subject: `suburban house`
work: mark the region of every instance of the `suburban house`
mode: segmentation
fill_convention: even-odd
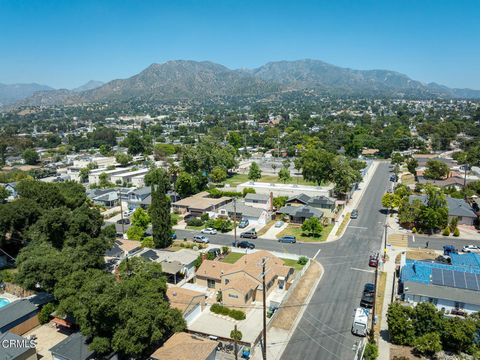
[[[428,183],[438,187],[443,188],[453,187],[459,190],[463,188],[465,183],[467,184],[473,181],[469,179],[464,179],[464,177],[458,176],[452,176],[445,178],[447,179],[438,180],[428,179],[423,176],[419,176],[418,175],[417,180],[419,184],[426,184]]]
[[[324,215],[323,211],[319,209],[307,205],[301,206],[297,206],[287,205],[277,210],[277,214],[284,215],[282,216],[287,217],[290,222],[298,224],[303,224],[304,221],[310,218],[315,217],[322,221]]]
[[[184,214],[189,213],[195,216],[200,216],[205,213],[210,212],[216,212],[217,209],[226,204],[232,201],[232,198],[223,196],[219,198],[212,198],[208,192],[205,191],[180,200],[173,203],[172,206],[173,210]]]
[[[95,169],[90,172],[88,176],[88,180],[89,184],[95,184],[99,183],[101,175],[104,174],[109,182],[111,178],[111,177],[116,174],[124,173],[130,171],[131,171],[132,167],[127,167],[125,168],[118,168],[110,170],[105,169],[107,168],[101,169]]]
[[[461,199],[454,198],[447,196],[446,198],[447,202],[448,212],[448,217],[449,221],[453,218],[458,218],[458,224],[473,226],[475,222],[478,217],[474,210],[465,200]],[[409,201],[412,202],[415,200],[419,200],[426,204],[427,202],[427,195],[409,195]]]
[[[102,206],[106,208],[110,208],[119,205],[119,199],[118,192],[114,190],[109,190],[111,191],[103,191],[103,194],[102,194],[92,197],[92,202],[93,200],[94,204]]]
[[[15,182],[11,183],[1,184],[0,186],[3,186],[9,193],[9,195],[6,200],[8,201],[12,201],[16,199],[18,195],[17,194],[16,187],[16,183]]]
[[[18,335],[9,332],[5,332],[7,333],[0,334],[0,359],[15,360],[36,360],[38,359],[34,344],[30,344],[28,339],[22,337]],[[4,346],[7,344],[15,344],[15,346]]]
[[[404,301],[415,305],[421,302],[432,302],[439,310],[443,310],[448,313],[465,313],[469,314],[480,311],[480,266],[480,256],[476,254],[466,254],[464,255],[452,254],[452,265],[426,261],[418,261],[405,259],[405,255],[402,254],[400,279],[403,289],[402,297]]]
[[[166,295],[171,306],[181,311],[185,320],[188,325],[192,323],[201,313],[205,306],[206,293],[195,291],[193,290],[175,286],[168,286],[166,293]]]
[[[244,198],[244,203],[249,206],[261,208],[265,210],[271,210],[272,205],[271,202],[271,195],[269,194],[258,194],[248,193]]]
[[[244,219],[248,219],[250,222],[254,222],[260,224],[266,224],[270,219],[268,211],[262,208],[248,205],[244,202],[238,201],[235,205],[231,202],[219,208],[217,214],[221,217],[227,217],[232,219],[236,218],[236,220]]]
[[[105,258],[119,258],[121,259],[127,256],[133,255],[141,249],[141,244],[139,241],[122,239],[116,239],[111,249],[107,250],[105,254]]]
[[[304,193],[310,196],[330,196],[333,190],[333,184],[325,186],[315,186],[292,184],[267,183],[265,182],[252,182],[250,181],[237,185],[236,190],[242,192],[246,188],[253,188],[257,194],[261,194],[270,195],[271,192],[274,197],[281,196],[292,196]]]
[[[69,336],[59,343],[54,346],[49,350],[51,353],[53,360],[86,360],[95,359],[96,355],[95,351],[89,350],[89,344],[85,336],[83,336],[80,332],[76,332]]]
[[[307,206],[312,208],[321,209],[323,215],[322,217],[325,222],[334,222],[336,218],[337,214],[336,207],[336,200],[326,196],[321,195],[319,196],[310,196],[302,193],[302,194],[295,195],[287,199],[286,205],[297,206]]]
[[[198,253],[192,250],[186,249],[182,249],[178,251],[166,251],[154,249],[146,249],[136,254],[148,261],[153,261],[161,264],[162,270],[167,276],[168,283],[176,284],[181,280],[187,281],[195,276],[195,261],[198,257]]]
[[[204,338],[183,332],[173,334],[159,349],[157,349],[154,353],[150,355],[150,360],[188,360],[192,359],[199,360],[215,360],[218,343],[219,342]]]
[[[150,169],[146,168],[142,169],[132,171],[113,174],[110,177],[110,181],[117,184],[131,184],[137,187],[144,187],[144,178]]]
[[[19,299],[8,304],[0,308],[0,335],[8,331],[9,332],[18,335],[22,335],[39,325],[39,321],[37,315],[39,311],[39,307],[27,297],[23,299]]]
[[[222,292],[222,301],[226,306],[235,307],[240,307],[250,304],[255,301],[261,301],[263,297],[262,285],[261,269],[259,265],[264,257],[266,260],[266,266],[269,270],[266,277],[267,296],[274,288],[285,289],[290,276],[294,271],[293,267],[285,266],[281,259],[264,250],[245,255],[233,264],[226,263],[218,261],[204,260],[196,273],[196,284],[209,289]]]
[[[140,207],[145,209],[149,208],[148,207],[151,203],[151,187],[147,186],[146,187],[142,187],[134,190],[129,193],[129,196],[127,201],[128,207],[128,208],[132,210],[136,209]],[[146,202],[146,198],[150,198],[150,200],[148,204]]]

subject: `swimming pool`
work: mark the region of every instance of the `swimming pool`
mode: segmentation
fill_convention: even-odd
[[[10,301],[4,298],[1,298],[0,296],[0,308],[1,308],[6,305],[10,303]]]

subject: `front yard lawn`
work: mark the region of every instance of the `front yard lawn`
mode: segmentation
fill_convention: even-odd
[[[186,229],[193,230],[201,230],[205,228],[205,225],[198,226],[194,226],[188,225],[187,224]]]
[[[305,265],[303,265],[298,263],[297,260],[289,259],[284,259],[282,258],[283,261],[285,266],[289,266],[294,268],[297,272],[298,271],[302,270]]]
[[[245,182],[250,181],[248,178],[248,174],[238,174],[238,173],[226,179],[225,184],[228,184],[233,187]],[[310,185],[314,186],[317,184],[312,182],[306,181],[301,177],[291,177],[287,184]],[[276,183],[282,183],[278,180],[278,176],[270,175],[263,175],[257,182]]]
[[[222,259],[222,262],[233,264],[242,257],[245,255],[242,253],[231,252],[225,256],[226,257]]]
[[[321,242],[325,241],[333,228],[334,224],[329,224],[324,227],[320,237],[307,236],[303,234],[300,225],[295,225],[289,224],[288,227],[283,230],[278,234],[277,233],[277,238],[290,235],[296,237],[297,241],[310,242]]]

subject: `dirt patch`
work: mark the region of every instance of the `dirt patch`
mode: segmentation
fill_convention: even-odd
[[[435,260],[439,255],[434,250],[426,249],[419,249],[417,250],[411,250],[407,251],[407,259],[416,260]],[[396,264],[400,264],[400,260],[401,254],[398,254],[395,260]]]
[[[422,357],[418,357],[412,353],[412,348],[410,347],[394,345],[391,345],[390,352],[390,360],[399,359],[410,359],[414,360],[418,359],[422,359]]]
[[[272,326],[282,329],[287,330],[291,329],[299,313],[301,308],[305,303],[308,296],[318,278],[321,276],[322,270],[320,266],[316,261],[312,261],[310,266],[302,277],[290,296],[278,311],[278,313],[272,322]]]

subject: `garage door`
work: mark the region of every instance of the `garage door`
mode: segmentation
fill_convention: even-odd
[[[197,304],[189,313],[185,315],[185,319],[187,323],[187,325],[190,325],[201,313],[201,308],[200,304]]]

